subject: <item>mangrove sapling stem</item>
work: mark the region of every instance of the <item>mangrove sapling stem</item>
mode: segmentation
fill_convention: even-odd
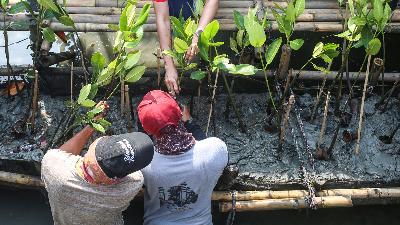
[[[227,90],[228,96],[229,101],[233,108],[235,113],[238,120],[239,126],[242,133],[246,133],[246,126],[242,120],[241,114],[240,114],[239,110],[236,105],[232,94],[231,89],[226,78],[225,74],[222,74],[222,75],[224,82],[226,90]]]
[[[88,84],[88,76],[90,76],[90,73],[88,72],[88,68],[85,62],[85,58],[83,53],[84,51],[83,46],[82,48],[81,40],[75,27],[74,28],[74,34],[73,36],[72,34],[72,39],[74,43],[74,45],[78,46],[79,50],[80,57],[81,59],[81,63],[83,68],[85,81],[85,85]],[[78,41],[75,40],[74,35],[78,36],[77,37]]]
[[[123,115],[125,111],[125,105],[126,107],[125,98],[125,88],[124,90],[125,86],[124,81],[121,76],[120,79],[120,84],[121,82],[120,89],[121,87],[120,93],[121,91],[120,96],[120,111],[121,115]]]
[[[269,94],[270,99],[272,103],[274,111],[277,112],[278,112],[276,107],[275,104],[272,93],[270,87],[267,74],[266,69],[266,68],[263,57],[262,58],[261,52],[259,52],[260,56],[260,60],[262,64],[264,75],[267,87]]]
[[[351,85],[349,72],[348,61],[348,57],[345,61],[346,65],[346,75],[347,85],[350,92]],[[347,2],[346,5],[344,20],[343,30],[347,30],[346,29],[348,25],[348,19],[349,7]],[[345,38],[343,41],[343,49],[347,49],[347,41]],[[342,54],[342,61],[344,61],[345,56],[346,55]]]
[[[369,55],[368,58],[367,68],[365,80],[363,89],[363,93],[362,98],[360,110],[359,121],[358,129],[357,134],[357,140],[355,149],[355,153],[358,155],[359,154],[361,135],[361,133],[363,121],[364,109],[365,99],[367,86],[368,84],[370,67],[371,57],[373,56]]]
[[[291,95],[289,98],[289,100],[286,106],[285,113],[283,116],[281,124],[280,134],[279,137],[280,137],[279,142],[279,146],[278,148],[280,152],[281,152],[283,145],[285,137],[285,132],[287,127],[290,114],[292,107],[294,103],[295,99],[294,95]]]
[[[128,132],[132,132],[133,130],[133,121],[131,117],[132,113],[131,112],[129,91],[129,87],[128,85],[124,85],[125,96],[125,109],[124,111],[126,116],[127,122],[127,128]]]
[[[289,66],[291,54],[291,48],[288,44],[284,44],[281,49],[282,53],[281,54],[280,61],[278,69],[277,76],[278,80],[284,80],[288,73]]]
[[[330,96],[330,92],[328,91],[326,96],[326,100],[324,110],[324,115],[321,127],[319,139],[317,143],[317,150],[321,148],[320,147],[323,141],[323,137],[324,139],[327,124],[327,120],[329,105]]]
[[[156,54],[157,60],[157,87],[160,88],[161,88],[161,57],[162,59],[161,49],[159,48],[157,48],[157,56]]]
[[[391,144],[396,133],[399,130],[400,126],[400,122],[399,122],[396,127],[391,133],[389,136],[383,135],[385,136],[380,136],[379,138],[383,143],[387,144]]]
[[[72,71],[74,71],[74,67],[73,62],[71,62],[71,66],[70,81],[70,100],[72,105],[73,99],[73,76],[74,72]]]
[[[315,118],[316,113],[321,97],[323,93],[324,88],[326,81],[326,77],[328,76],[325,76],[320,89],[315,101],[311,114],[310,119],[310,121],[313,121]]]
[[[390,89],[387,96],[385,105],[382,107],[382,111],[386,111],[387,106],[389,102],[389,99],[392,95],[394,91],[397,87],[399,83],[399,81],[396,81],[392,88]]]
[[[210,105],[210,108],[208,116],[206,131],[206,136],[208,136],[208,134],[211,118],[213,110],[214,98],[215,98],[216,90],[218,82],[219,72],[220,72],[218,68],[217,70],[215,79],[212,93],[212,97]]]
[[[383,61],[382,76],[382,80],[381,95],[383,98],[385,91],[384,83],[385,71],[386,55],[386,47],[385,36],[385,32],[382,32],[382,42],[383,46],[382,44],[383,50]]]

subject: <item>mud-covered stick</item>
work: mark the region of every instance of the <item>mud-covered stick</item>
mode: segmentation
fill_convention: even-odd
[[[326,129],[327,124],[327,120],[329,105],[330,96],[330,92],[328,91],[326,98],[324,110],[324,115],[321,127],[319,139],[317,145],[317,149],[319,149],[321,144],[322,144]]]
[[[371,58],[373,56],[369,55],[368,58],[367,68],[365,80],[363,89],[363,93],[362,98],[360,110],[359,121],[357,135],[357,141],[355,149],[355,153],[358,155],[359,153],[361,137],[361,134],[363,122],[364,109],[366,92],[367,87],[368,83],[369,77]]]
[[[295,101],[295,99],[294,95],[291,95],[289,98],[288,104],[287,104],[284,116],[283,116],[281,125],[280,134],[279,149],[281,149],[284,142],[285,135],[285,131],[287,127],[290,114],[292,107]]]

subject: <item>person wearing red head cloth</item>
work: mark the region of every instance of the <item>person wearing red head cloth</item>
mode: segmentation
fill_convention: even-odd
[[[181,11],[185,19],[191,16],[191,11],[194,7],[194,0],[153,0],[156,17],[157,32],[160,44],[161,50],[167,50],[171,49],[171,31],[170,16],[178,17]],[[219,0],[203,0],[205,3],[198,27],[193,37],[191,45],[187,51],[185,60],[190,61],[198,54],[199,50],[198,45],[199,37],[207,25],[212,21],[215,16],[219,6]],[[167,87],[170,94],[174,96],[180,93],[180,87],[178,81],[178,73],[172,58],[167,55],[164,56],[165,70],[165,84]]]
[[[155,139],[155,150],[153,160],[148,166],[141,170],[143,174],[145,190],[144,199],[144,225],[212,225],[211,208],[211,194],[228,161],[227,146],[222,140],[212,137],[197,141],[186,129],[182,121],[182,113],[178,104],[168,93],[158,90],[147,93],[138,107],[138,116],[144,130]]]

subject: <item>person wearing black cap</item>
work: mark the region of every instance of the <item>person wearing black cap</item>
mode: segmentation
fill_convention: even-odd
[[[42,162],[42,179],[48,193],[54,224],[59,225],[124,225],[122,213],[129,205],[132,200],[142,187],[143,183],[143,176],[140,170],[147,166],[153,159],[154,147],[152,141],[146,134],[137,132],[119,135],[101,137],[91,143],[86,154],[81,158],[80,153],[94,132],[93,128],[87,126],[59,148],[50,150],[44,156]]]

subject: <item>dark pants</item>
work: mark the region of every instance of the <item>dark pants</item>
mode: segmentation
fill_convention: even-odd
[[[170,16],[173,16],[178,18],[182,10],[182,13],[183,17],[186,19],[192,16],[192,10],[194,10],[194,5],[193,0],[169,0],[168,2],[169,6]]]

